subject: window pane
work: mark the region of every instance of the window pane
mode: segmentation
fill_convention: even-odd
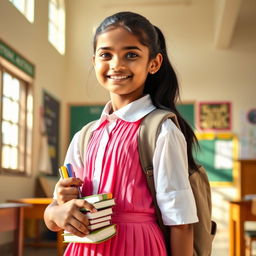
[[[3,100],[3,119],[9,121],[11,121],[12,117],[12,113],[11,111],[12,105],[12,101],[8,98],[4,97]]]
[[[19,138],[18,134],[19,136],[18,131],[19,133],[18,128],[18,126],[14,124],[13,126],[12,124],[11,131],[11,144],[12,146],[16,146],[17,148],[18,144],[18,136]]]
[[[7,73],[4,73],[3,80],[4,78],[3,89],[3,95],[7,97],[12,98],[14,100],[18,100],[20,96],[20,83],[18,79],[10,77],[12,76]]]
[[[19,119],[19,106],[17,102],[14,102],[9,99],[4,97],[3,100],[3,119],[7,121],[11,121],[15,123],[18,123]]]
[[[2,149],[2,164],[3,168],[9,168],[10,166],[10,162],[9,164],[10,158],[10,153],[11,155],[10,151],[10,147],[6,146],[3,146]]]
[[[16,102],[11,102],[11,107],[10,111],[11,115],[11,121],[14,123],[18,123],[19,121],[19,104]]]
[[[8,146],[3,146],[2,149],[2,164],[3,168],[6,168],[17,169],[18,158],[18,154],[17,148],[12,148]]]
[[[14,78],[13,77],[12,83],[10,85],[10,96],[12,99],[17,101],[18,99],[19,101],[20,95],[20,84],[18,79]]]
[[[18,146],[18,126],[5,121],[3,121],[2,124],[2,138],[3,144],[15,146]]]
[[[50,0],[49,3],[48,32],[48,39],[61,54],[65,54],[65,5],[63,0]]]
[[[4,73],[3,78],[3,95],[7,97],[11,97],[11,90],[12,78],[8,73]]]
[[[11,156],[10,164],[10,168],[13,169],[17,169],[18,167],[18,152],[17,148],[11,148],[10,151],[10,158]]]
[[[3,144],[7,144],[10,145],[11,143],[11,124],[9,122],[3,121],[2,124],[2,138]]]

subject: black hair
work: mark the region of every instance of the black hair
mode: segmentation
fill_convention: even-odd
[[[141,43],[149,48],[149,56],[150,60],[156,57],[158,53],[162,53],[163,59],[160,69],[154,74],[148,74],[145,84],[144,90],[144,94],[149,94],[153,103],[157,108],[169,110],[176,114],[182,133],[183,133],[187,143],[188,164],[190,169],[197,169],[197,165],[193,156],[193,146],[199,146],[195,135],[192,129],[186,121],[182,117],[178,111],[176,105],[179,98],[179,86],[176,74],[169,60],[167,53],[165,39],[163,34],[159,28],[153,25],[143,16],[139,14],[131,12],[120,12],[106,18],[99,26],[96,31],[93,44],[95,53],[96,48],[97,38],[100,34],[117,27],[123,27],[136,36]]]

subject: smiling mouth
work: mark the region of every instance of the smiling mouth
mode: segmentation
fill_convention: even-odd
[[[108,75],[107,78],[109,79],[116,80],[120,80],[118,81],[123,80],[133,77],[130,75]]]

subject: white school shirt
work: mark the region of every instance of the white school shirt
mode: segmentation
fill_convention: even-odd
[[[158,205],[162,214],[163,221],[165,225],[175,225],[193,223],[198,221],[195,202],[188,178],[188,166],[187,159],[186,142],[182,133],[169,118],[163,123],[156,145],[155,151],[153,157],[154,183],[155,181],[156,195]],[[115,126],[118,118],[128,122],[136,122],[156,108],[152,103],[150,96],[147,95],[139,99],[110,114],[111,106],[111,102],[108,102],[103,110],[100,118],[94,125],[93,130],[97,129],[101,123],[107,119],[109,122],[106,126],[99,147],[96,158],[93,182],[93,193],[96,194],[98,190],[102,162],[106,146],[109,138],[109,134]],[[71,142],[66,155],[65,163],[71,163],[76,171],[77,177],[83,179],[83,163],[80,154],[78,141],[80,132],[76,132]],[[54,197],[56,198],[56,193]]]

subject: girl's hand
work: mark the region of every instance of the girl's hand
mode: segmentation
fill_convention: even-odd
[[[89,232],[88,228],[89,222],[85,214],[80,211],[81,208],[84,208],[91,212],[96,212],[97,210],[90,204],[84,200],[82,199],[73,199],[61,205],[56,205],[52,207],[52,211],[50,215],[52,216],[51,219],[59,228],[64,229],[69,232],[75,235],[82,237],[88,234]]]
[[[68,201],[72,200],[73,199],[77,199],[79,194],[78,188],[83,184],[82,180],[81,180],[78,178],[77,178],[72,177],[72,178],[60,179],[56,185],[57,199],[58,204],[61,205]]]

